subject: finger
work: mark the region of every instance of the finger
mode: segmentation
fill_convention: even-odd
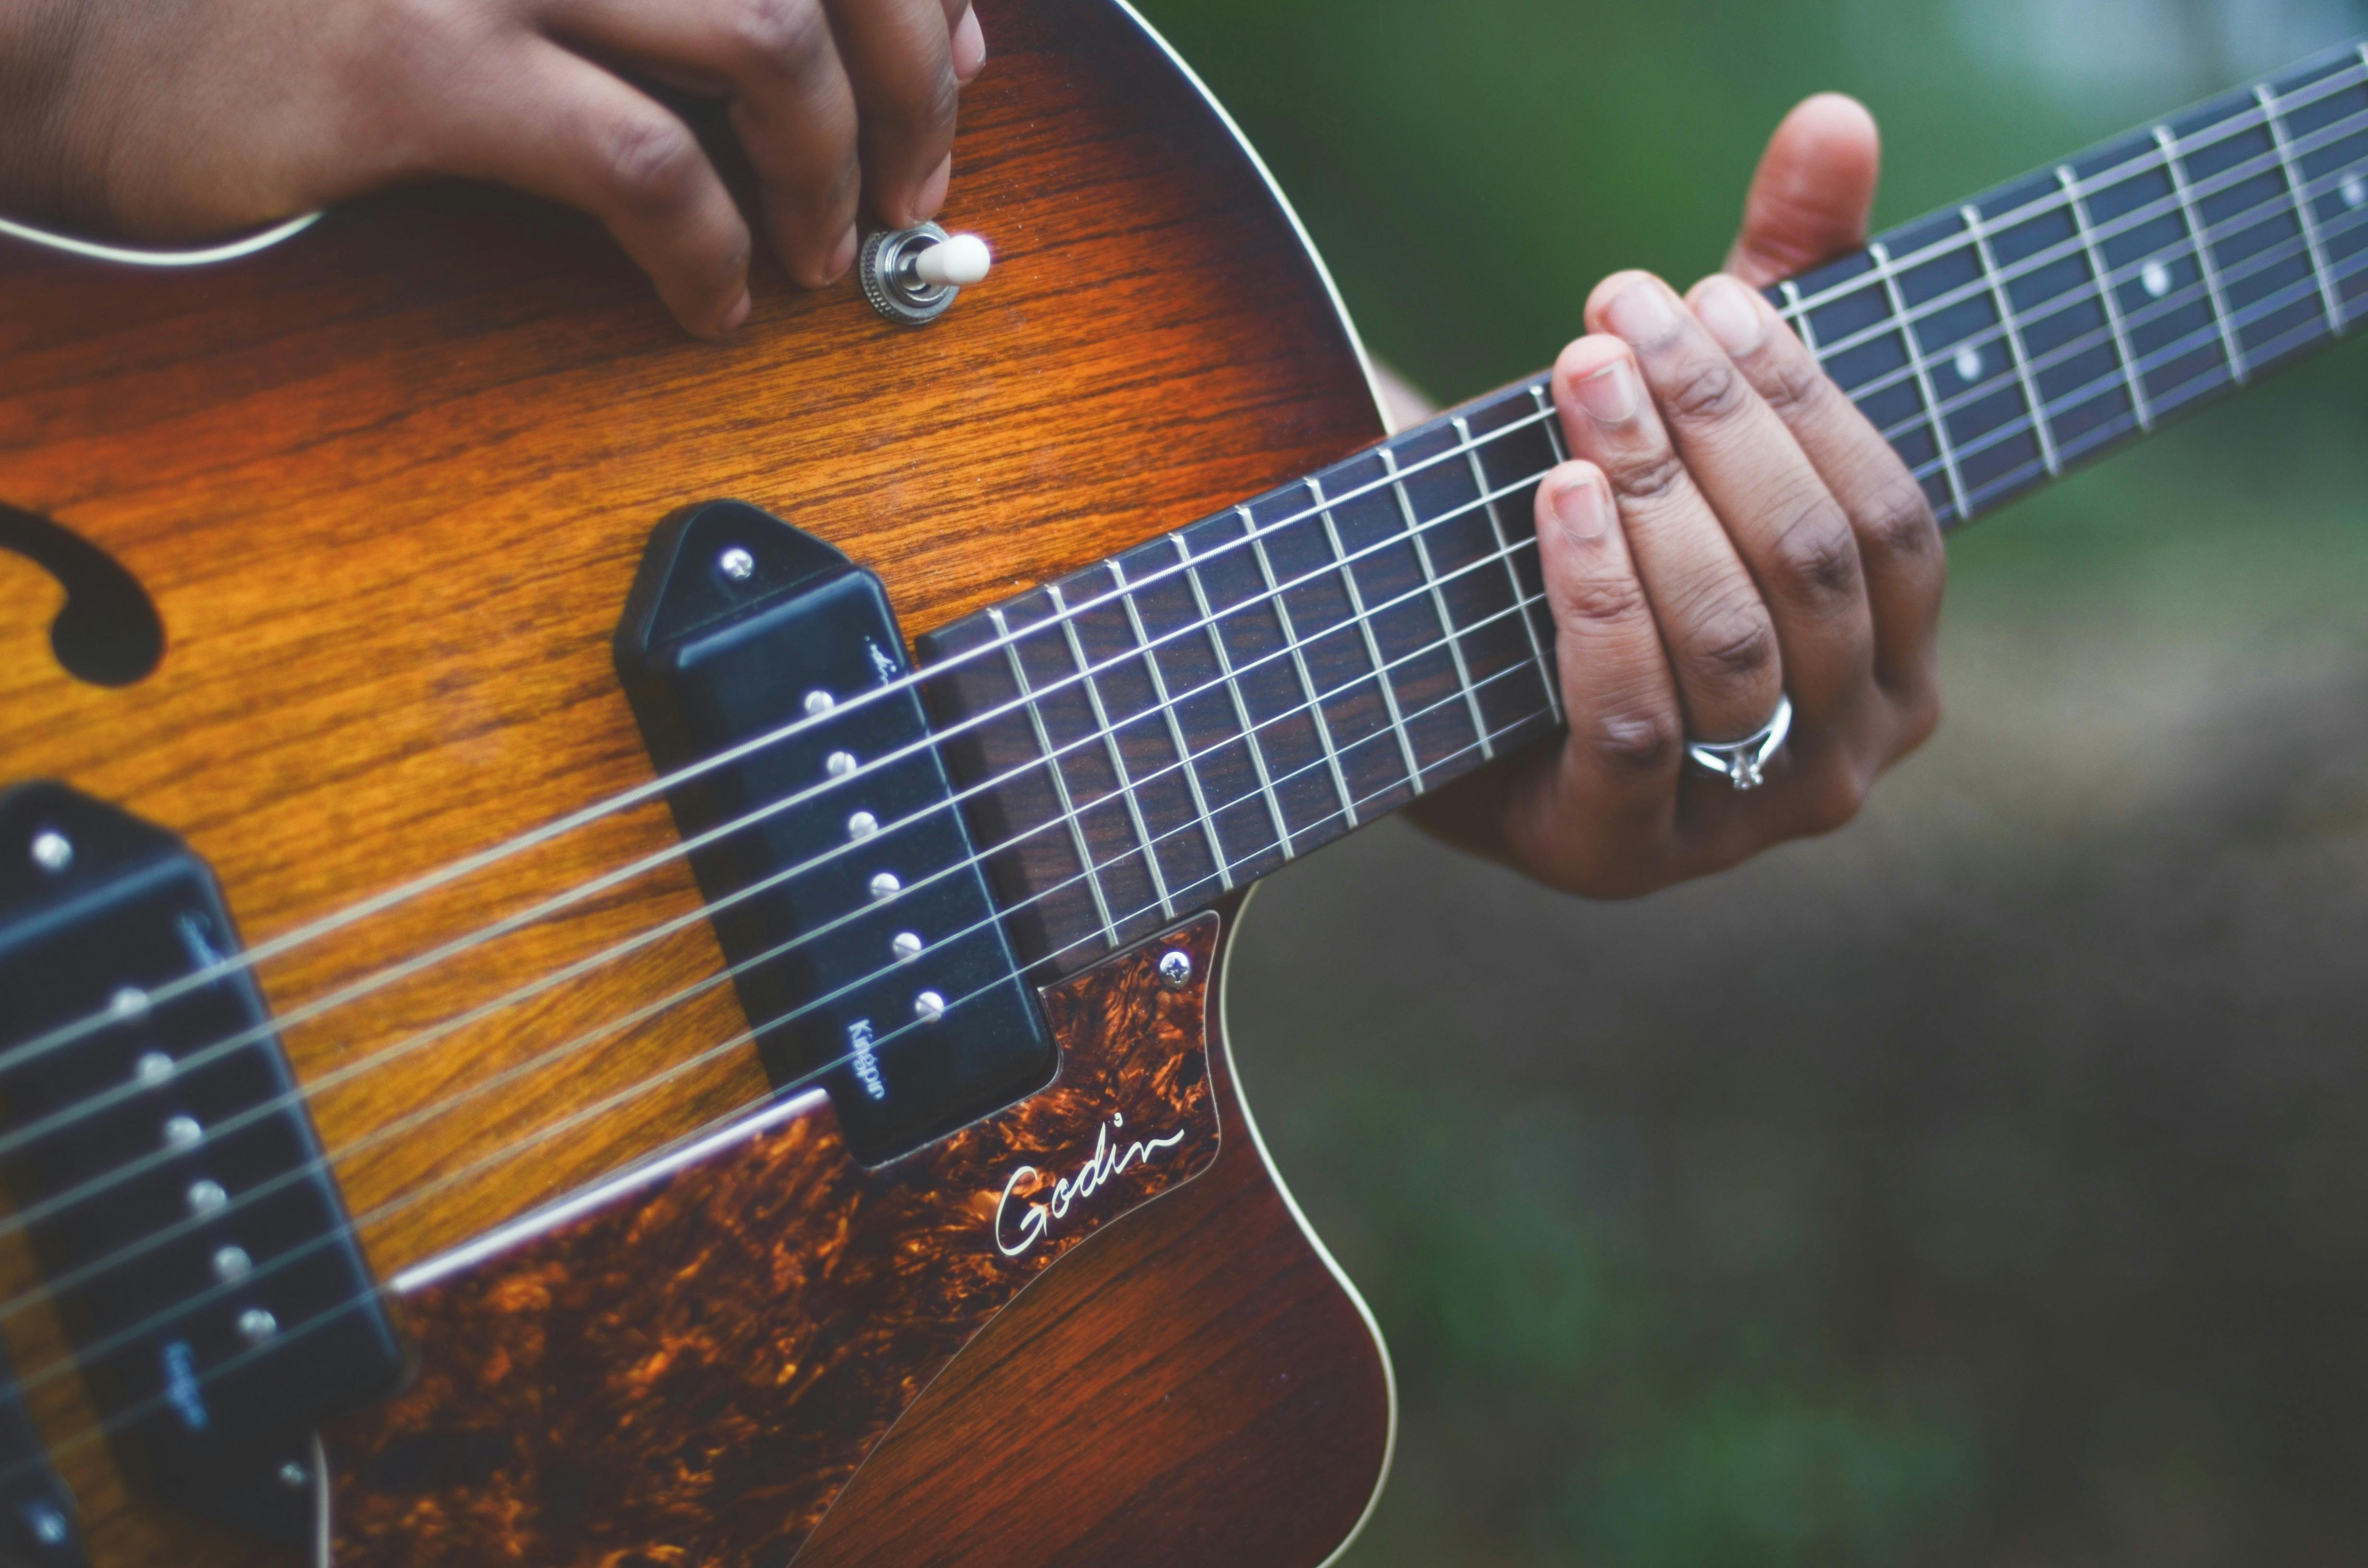
[[[1713,278],[1699,285],[1691,297],[1698,320],[1725,346],[1739,369],[1793,436],[1840,506],[1856,539],[1873,627],[1875,679],[1885,690],[1898,696],[1925,693],[1931,686],[1935,640],[1945,576],[1943,548],[1930,505],[1905,461],[1840,390],[1762,296],[1727,278]]]
[[[1633,271],[1607,278],[1588,304],[1588,320],[1627,342],[1669,430],[1676,450],[1747,565],[1772,619],[1787,686],[1806,733],[1840,722],[1872,696],[1873,637],[1854,536],[1841,506],[1784,425],[1683,302],[1656,278]],[[1765,720],[1773,698],[1749,728]]]
[[[1772,711],[1782,690],[1782,676],[1772,622],[1727,533],[1673,449],[1629,346],[1615,336],[1585,337],[1564,350],[1553,376],[1554,393],[1573,456],[1588,460],[1606,473],[1616,498],[1631,553],[1669,652],[1689,736],[1710,741],[1735,738],[1756,732]]]
[[[1743,225],[1725,269],[1755,287],[1765,286],[1862,245],[1881,165],[1879,138],[1872,114],[1853,99],[1835,93],[1812,97],[1793,109],[1778,129],[1761,160],[1748,194]]]
[[[760,206],[768,240],[787,270],[800,284],[817,288],[837,278],[851,263],[856,250],[855,222],[860,187],[856,100],[822,0],[556,0],[551,25],[566,39],[609,54],[661,63],[718,85],[732,97],[731,119],[758,179]]]
[[[585,210],[600,219],[622,248],[653,279],[663,301],[688,330],[701,335],[719,336],[738,327],[749,310],[746,278],[751,238],[722,180],[685,123],[609,73],[556,46],[533,41],[514,71],[500,73],[504,90],[492,100],[457,117],[435,159],[440,172],[493,180]]]
[[[986,58],[986,43],[981,24],[973,6],[964,5],[951,35],[951,55],[955,76],[962,85],[968,85],[983,71]]]
[[[829,0],[829,10],[859,103],[866,198],[876,215],[893,228],[907,227],[934,216],[946,192],[961,85],[954,69],[949,20],[943,0]]]

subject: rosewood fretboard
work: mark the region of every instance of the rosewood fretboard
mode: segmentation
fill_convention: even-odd
[[[1507,388],[1289,485],[925,637],[940,728],[1024,956],[1066,971],[1151,932],[1560,723],[1531,513],[1536,482],[1563,455],[1543,376]],[[1770,299],[1915,472],[1945,527],[1974,518],[2340,336],[2368,306],[2368,51],[2364,44],[2324,56],[1882,236],[1861,252],[1769,290]]]

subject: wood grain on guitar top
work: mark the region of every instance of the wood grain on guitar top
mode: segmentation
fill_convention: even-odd
[[[749,329],[723,348],[683,339],[596,228],[495,193],[441,187],[364,202],[258,258],[189,273],[135,273],[0,247],[0,502],[50,516],[114,554],[154,596],[167,630],[162,666],[122,690],[76,684],[50,659],[44,634],[57,597],[28,564],[0,555],[0,776],[58,778],[179,831],[214,865],[250,945],[648,780],[651,768],[611,667],[609,641],[649,528],[686,501],[736,494],[829,540],[882,575],[912,635],[1304,472],[1379,434],[1360,365],[1299,239],[1223,124],[1127,16],[1099,0],[979,0],[994,54],[964,101],[948,225],[984,232],[998,251],[996,274],[926,330],[888,326],[846,285],[811,295],[763,276]],[[677,843],[667,812],[652,800],[264,964],[260,977],[279,1013],[353,994],[284,1034],[343,1188],[382,1278],[668,1143],[765,1092],[732,990],[679,859],[577,898],[586,880]],[[60,1453],[104,1568],[252,1562],[256,1552],[128,1502],[99,1446]],[[1217,1224],[1189,1206],[1159,1204],[1054,1273],[1012,1313],[1013,1332],[1046,1335],[1092,1290],[1139,1306],[1138,1274],[1098,1270],[1098,1253],[1148,1267],[1163,1224]],[[0,1321],[53,1437],[86,1430],[87,1411],[40,1306]],[[1202,1267],[1222,1281],[1321,1267],[1289,1226]],[[1239,1164],[1243,1214],[1288,1220],[1251,1151],[1231,1152],[1206,1186]],[[1128,1391],[1151,1414],[1193,1373],[1180,1365]],[[450,953],[390,984],[370,980],[391,962],[452,945]],[[1355,1359],[1378,1390],[1376,1352],[1339,1298]],[[0,1291],[14,1299],[34,1277],[0,1245]],[[924,1423],[898,1432],[891,1452],[927,1452]],[[455,940],[516,916],[496,940]]]

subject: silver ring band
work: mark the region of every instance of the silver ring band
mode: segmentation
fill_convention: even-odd
[[[1764,784],[1764,768],[1784,744],[1793,722],[1793,708],[1788,695],[1781,694],[1779,703],[1766,724],[1758,732],[1738,741],[1713,743],[1688,740],[1686,756],[1691,762],[1707,773],[1725,776],[1736,791],[1748,791]]]

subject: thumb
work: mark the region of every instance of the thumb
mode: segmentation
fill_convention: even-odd
[[[1838,94],[1822,94],[1797,106],[1780,125],[1759,164],[1748,195],[1742,228],[1725,269],[1759,289],[1864,244],[1879,171],[1880,140],[1873,115],[1856,100]]]

